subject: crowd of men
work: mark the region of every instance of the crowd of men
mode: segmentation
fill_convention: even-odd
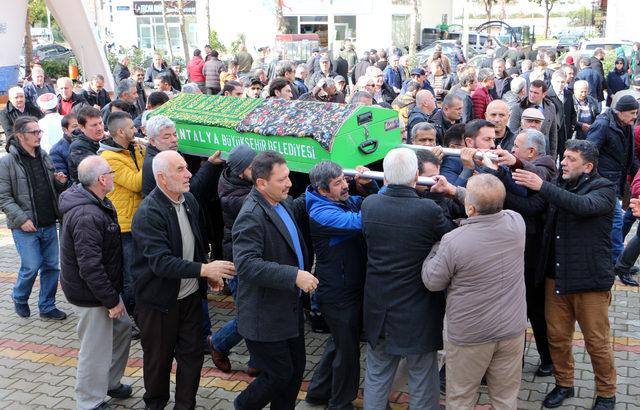
[[[30,317],[29,298],[36,277],[40,274],[39,313],[42,318],[64,320],[67,315],[54,304],[58,282],[78,318],[79,351],[76,388],[77,409],[110,409],[104,397],[127,398],[133,389],[121,382],[132,338],[140,338],[144,357],[144,402],[148,409],[163,409],[168,402],[171,366],[176,361],[175,408],[194,408],[205,350],[222,372],[231,372],[230,351],[244,339],[250,354],[246,373],[255,378],[235,400],[236,409],[294,409],[306,365],[304,331],[307,294],[312,294],[313,316],[320,317],[330,337],[308,388],[306,402],[350,410],[359,390],[361,338],[367,343],[364,385],[364,408],[385,410],[398,367],[407,372],[411,409],[439,409],[439,392],[446,391],[448,408],[472,408],[480,382],[486,382],[494,408],[516,409],[520,385],[527,319],[531,322],[540,360],[538,377],[555,376],[556,386],[544,399],[544,407],[555,408],[574,395],[573,334],[578,321],[595,374],[595,409],[615,408],[616,372],[609,337],[608,308],[615,274],[626,284],[638,286],[633,266],[640,252],[640,239],[636,234],[625,250],[623,240],[635,221],[636,199],[623,217],[621,200],[629,189],[635,199],[640,193],[636,144],[640,77],[627,89],[616,89],[616,79],[640,61],[624,58],[607,78],[597,68],[604,54],[597,49],[593,58],[557,64],[554,55],[540,50],[532,63],[515,44],[501,51],[502,58],[489,53],[482,69],[466,65],[459,49],[452,59],[438,50],[424,66],[410,68],[398,49],[368,51],[358,60],[350,42],[331,59],[327,49],[317,49],[307,63],[280,61],[265,47],[255,60],[245,49],[225,64],[211,47],[195,51],[186,68],[189,82],[182,84],[177,69],[156,55],[146,71],[121,58],[114,70],[114,100],[104,89],[104,77],[96,74],[79,93],[69,78],[58,78],[55,89],[38,66],[32,70],[31,80],[10,90],[6,110],[0,113],[8,154],[0,158],[0,203],[22,261],[12,296],[17,315]],[[179,154],[175,124],[166,116],[148,114],[181,92],[248,98],[275,98],[380,106],[397,110],[405,142],[422,147],[393,149],[383,160],[384,184],[359,176],[346,178],[340,165],[326,160],[315,165],[296,199],[288,195],[292,185],[285,159],[273,150],[259,153],[241,144],[223,158],[219,151],[202,161]],[[208,287],[218,291],[226,287],[236,301],[237,317],[213,333],[207,302]],[[434,186],[417,186],[419,176],[434,178]],[[460,148],[460,156],[443,155],[443,148]]]

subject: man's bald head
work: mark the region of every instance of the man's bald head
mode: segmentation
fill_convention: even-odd
[[[96,155],[91,155],[83,159],[78,166],[78,180],[85,188],[95,190],[100,181],[100,177],[105,177],[110,174],[112,170],[109,164],[103,157]],[[108,182],[105,185],[105,193],[111,191],[113,188],[113,181],[111,177],[110,186]]]
[[[506,191],[502,182],[496,177],[490,174],[478,174],[469,179],[466,187],[465,208],[468,216],[495,214],[503,209],[503,206],[506,195]]]
[[[510,113],[509,107],[504,101],[500,100],[494,100],[487,105],[485,116],[486,120],[494,124],[497,137],[502,137],[504,134],[509,121]]]
[[[435,110],[436,106],[436,102],[434,96],[430,91],[426,90],[420,90],[416,95],[416,106],[420,108],[424,112],[431,114]]]

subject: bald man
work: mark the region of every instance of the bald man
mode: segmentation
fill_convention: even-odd
[[[486,120],[494,124],[496,137],[495,140],[495,144],[506,151],[510,151],[512,150],[516,135],[514,133],[508,126],[510,114],[510,110],[508,104],[502,100],[493,100],[487,107],[485,115]]]
[[[134,276],[138,278],[136,286],[136,311],[143,349],[145,393],[143,397],[146,407],[156,409],[164,408],[170,398],[169,383],[171,364],[175,358],[177,364],[175,402],[176,408],[194,408],[203,360],[201,297],[206,299],[207,278],[215,289],[222,289],[224,278],[231,279],[235,273],[232,262],[216,261],[207,263],[207,249],[205,225],[198,202],[189,191],[190,174],[185,161],[177,151],[167,150],[157,154],[153,161],[153,172],[157,185],[142,202],[133,219],[132,227],[133,247],[136,251],[133,264]]]
[[[437,110],[435,97],[429,90],[420,90],[416,95],[416,103],[414,108],[409,112],[407,128],[409,134],[415,125],[422,122],[429,122],[430,118]],[[412,143],[409,139],[407,143]]]
[[[73,93],[73,81],[67,77],[62,77],[57,80],[57,85],[59,93],[58,98],[57,112],[64,116],[72,112],[76,113],[81,108],[84,106],[91,106],[80,94]]]
[[[437,249],[433,249],[423,264],[422,277],[424,285],[432,292],[447,290],[446,314],[448,339],[445,344],[447,384],[446,399],[448,407],[459,409],[473,407],[482,377],[486,375],[491,403],[494,408],[517,408],[522,368],[521,362],[524,346],[524,338],[527,325],[524,276],[525,223],[519,213],[502,209],[506,193],[504,186],[497,177],[487,174],[480,174],[470,178],[467,184],[465,206],[469,218],[461,223],[460,227],[444,235]]]
[[[123,400],[132,394],[132,387],[121,382],[129,355],[131,332],[131,323],[122,299],[123,283],[121,234],[113,205],[106,195],[114,190],[114,170],[103,157],[92,155],[82,160],[78,167],[79,184],[75,184],[60,195],[60,210],[64,216],[61,231],[60,245],[61,249],[61,271],[60,284],[67,299],[73,306],[78,318],[77,330],[80,346],[78,357],[75,393],[78,409],[107,408],[104,399],[106,395]]]

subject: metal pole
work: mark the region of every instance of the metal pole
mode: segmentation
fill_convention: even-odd
[[[346,176],[350,176],[352,177],[357,175],[363,178],[373,179],[379,181],[384,181],[384,173],[376,171],[368,171],[363,173],[359,173],[359,172],[353,169],[344,169],[342,173]],[[432,186],[437,182],[433,178],[427,177],[418,177],[417,185],[428,186]]]
[[[431,151],[436,147],[407,144],[402,144],[398,147],[413,149],[411,150],[426,150]],[[490,160],[496,160],[499,158],[494,153],[487,151],[483,152],[477,152],[474,157],[479,160],[483,160],[483,156],[487,156]],[[460,156],[461,149],[441,147],[444,155],[447,156]]]

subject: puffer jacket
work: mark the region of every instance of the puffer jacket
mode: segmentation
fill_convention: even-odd
[[[214,88],[216,87],[220,87],[220,73],[225,70],[224,63],[217,58],[211,58],[203,65],[202,71],[205,77],[205,86]]]
[[[34,182],[29,180],[27,171],[20,158],[20,148],[15,139],[11,139],[6,148],[9,154],[0,158],[0,208],[6,216],[6,221],[8,229],[17,229],[28,220],[32,220],[37,227],[38,225],[34,199]],[[48,154],[43,150],[36,148],[36,155],[40,157],[41,163],[49,177],[49,182],[53,195],[54,200],[51,205],[56,215],[60,216],[57,203],[57,193],[63,190],[65,186],[56,181],[54,175],[55,169],[52,161]]]
[[[101,200],[81,185],[76,184],[60,195],[60,210],[63,215],[60,244],[61,274],[60,279],[61,287],[68,301],[74,305],[88,307],[103,306],[110,309],[119,304],[119,294],[123,291],[122,248],[120,230],[115,210],[108,199]]]
[[[142,200],[141,192],[142,188],[143,160],[144,162],[145,151],[143,147],[133,144],[127,149],[120,146],[111,138],[101,142],[98,154],[107,160],[114,172],[114,190],[106,196],[113,202],[113,204],[116,210],[122,233],[131,232],[131,225],[133,217]]]
[[[227,166],[223,171],[218,183],[218,194],[221,204],[222,212],[222,216],[224,227],[222,244],[223,252],[223,258],[228,261],[233,261],[232,227],[238,215],[247,196],[250,192],[252,188],[252,183],[235,176],[231,175]]]

